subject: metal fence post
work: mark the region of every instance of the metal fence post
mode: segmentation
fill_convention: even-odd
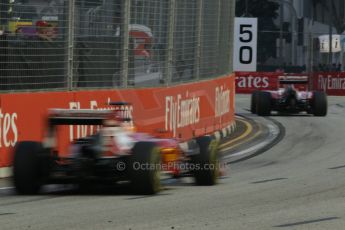
[[[313,87],[314,87],[313,83],[314,75],[314,42],[313,35],[310,31],[312,31],[309,29],[309,57],[308,64],[309,82],[309,90],[314,90]]]
[[[217,64],[217,70],[216,74],[219,74],[221,69],[220,56],[222,50],[221,49],[221,43],[220,39],[221,35],[220,36],[221,30],[221,26],[222,8],[222,0],[218,0],[218,10],[217,15],[218,13],[217,26],[217,35],[216,39],[217,43],[217,53],[215,57],[216,58],[218,59]]]
[[[198,8],[197,23],[196,27],[197,41],[196,56],[195,60],[196,60],[195,66],[196,70],[195,72],[196,74],[195,79],[198,80],[200,79],[200,73],[201,57],[202,39],[202,28],[203,16],[203,12],[204,0],[199,0],[198,3]]]
[[[67,56],[68,60],[67,67],[67,87],[70,92],[73,88],[73,81],[74,75],[73,77],[74,70],[73,65],[74,67],[74,42],[75,32],[74,28],[75,24],[75,0],[69,0],[68,19],[68,52]]]
[[[232,73],[233,71],[233,51],[234,33],[234,29],[235,11],[235,1],[231,1],[230,11],[229,18],[229,22],[231,22],[229,25],[229,34],[230,32],[229,39],[229,49],[228,53],[229,57],[229,68],[228,66],[229,73]]]
[[[123,18],[124,22],[123,27],[123,40],[124,38],[123,47],[122,66],[122,79],[123,83],[122,86],[127,89],[128,85],[129,65],[129,44],[130,42],[129,29],[131,14],[131,0],[123,0],[124,4],[124,10],[123,8],[124,13]]]
[[[168,51],[167,55],[168,59],[166,63],[166,77],[165,82],[168,87],[170,85],[172,81],[173,71],[174,59],[173,55],[174,43],[175,21],[176,17],[176,0],[170,0],[170,5],[169,9],[170,9],[169,13],[168,32]]]
[[[308,57],[307,64],[308,62],[307,67],[307,72],[311,73],[313,70],[313,65],[314,67],[313,60],[313,37],[311,32],[309,32],[308,35]]]

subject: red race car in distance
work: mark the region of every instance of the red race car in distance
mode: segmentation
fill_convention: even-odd
[[[280,113],[289,113],[294,114],[302,112],[306,112],[315,116],[326,116],[328,108],[327,97],[326,93],[322,91],[308,91],[308,77],[294,76],[281,76],[279,79],[279,85],[278,90],[272,91],[254,91],[251,96],[251,112],[260,116],[270,116],[272,111],[276,111]]]

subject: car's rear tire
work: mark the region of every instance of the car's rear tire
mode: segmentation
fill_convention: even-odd
[[[151,142],[139,142],[132,148],[132,154],[130,162],[130,174],[131,186],[134,193],[139,194],[148,195],[152,195],[157,193],[161,190],[160,177],[160,152],[155,143]]]
[[[315,91],[313,94],[312,104],[313,108],[313,112],[314,116],[326,116],[327,114],[328,107],[327,96],[325,92],[319,91]]]
[[[45,180],[48,176],[49,162],[49,154],[44,154],[44,150],[41,143],[35,142],[26,141],[24,142],[19,142],[15,147],[14,151],[13,174],[13,181],[17,192],[21,194],[37,194],[39,191]]]
[[[269,116],[271,113],[271,100],[272,102],[271,94],[268,92],[258,92],[257,97],[257,114],[260,116]]]
[[[260,91],[254,91],[251,96],[251,105],[250,110],[252,114],[256,114],[257,112],[257,96],[259,92]]]
[[[219,176],[219,155],[218,151],[219,147],[219,143],[217,140],[213,139],[209,136],[203,136],[196,139],[200,149],[200,153],[193,156],[192,158],[193,168],[194,168],[193,172],[195,179],[196,184],[199,185],[211,186],[217,184]]]

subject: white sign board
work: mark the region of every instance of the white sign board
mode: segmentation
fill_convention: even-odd
[[[319,36],[320,46],[320,52],[323,53],[329,53],[330,49],[329,41],[330,36],[328,35],[321,35],[323,36]],[[332,35],[332,51],[333,53],[340,52],[342,51],[341,38],[341,36],[339,35]]]
[[[235,18],[234,35],[234,52],[233,56],[234,70],[235,71],[256,72],[257,66],[257,44],[258,22],[257,18]]]

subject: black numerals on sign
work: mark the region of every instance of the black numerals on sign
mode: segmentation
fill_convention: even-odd
[[[253,38],[253,34],[251,30],[250,30],[252,27],[252,25],[248,24],[242,24],[244,25],[240,25],[240,41],[243,43],[248,43],[252,42]],[[239,49],[240,55],[240,63],[243,64],[248,64],[252,63],[253,55],[253,48],[249,46],[241,46],[240,51]],[[247,56],[245,55],[247,52]]]
[[[252,63],[253,53],[252,47],[248,46],[242,46],[240,49],[240,62],[243,64],[248,64]],[[245,53],[246,52],[248,53],[247,60],[244,59]]]
[[[240,35],[241,33],[240,41],[244,43],[249,43],[251,42],[253,38],[253,34],[251,30],[250,30],[252,27],[252,25],[248,24],[242,24],[244,25],[240,25]],[[246,35],[248,36],[243,36]]]

